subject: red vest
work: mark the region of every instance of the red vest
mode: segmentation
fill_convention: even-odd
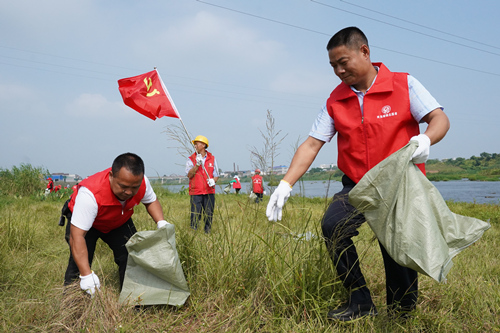
[[[207,176],[202,166],[200,166],[197,171],[195,175],[190,179],[189,184],[189,194],[192,195],[215,194],[215,187],[209,187],[207,181]],[[205,160],[204,165],[205,168],[208,173],[210,178],[213,178],[213,174],[215,166],[215,159],[213,155],[207,151]],[[193,165],[196,165],[196,153],[195,153],[189,157],[193,163]]]
[[[236,178],[235,177],[233,184],[233,188],[236,189],[241,189],[241,185],[240,181]]]
[[[410,106],[407,73],[390,72],[381,62],[372,64],[379,67],[378,74],[374,84],[364,96],[363,105],[364,114],[362,115],[357,95],[346,84],[342,83],[332,92],[327,102],[327,108],[329,115],[333,118],[338,137],[338,167],[352,180],[357,183],[367,171],[387,157],[407,144],[411,137],[419,134],[419,125],[410,112]],[[419,168],[425,173],[425,164],[420,164]]]
[[[89,177],[81,181],[78,185],[76,190],[72,195],[68,208],[73,211],[76,196],[80,187],[84,186],[92,192],[96,200],[98,207],[98,212],[92,227],[104,233],[107,233],[121,226],[132,216],[134,207],[140,203],[146,192],[146,185],[143,179],[137,194],[126,202],[123,207],[112,191],[109,181],[109,172],[112,168],[108,168]]]
[[[255,175],[252,177],[253,191],[255,193],[263,193],[263,186],[262,177],[259,175]]]

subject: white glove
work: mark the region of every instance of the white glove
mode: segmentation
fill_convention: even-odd
[[[282,179],[279,185],[271,196],[266,210],[266,215],[269,221],[274,221],[281,220],[282,216],[282,209],[286,201],[289,197],[292,190],[292,186],[287,182]]]
[[[85,291],[92,296],[95,292],[97,288],[98,291],[100,288],[100,282],[98,277],[92,270],[91,274],[84,276],[80,276],[80,285],[81,289]]]
[[[203,162],[203,158],[201,154],[198,153],[196,159],[196,164],[199,166],[201,166]]]
[[[171,224],[165,220],[161,220],[157,222],[157,228],[159,229],[165,226],[166,225]]]
[[[209,186],[212,187],[216,186],[215,185],[215,180],[213,178],[209,178],[207,181]]]
[[[427,160],[429,156],[430,150],[430,146],[431,142],[429,137],[427,135],[423,134],[419,134],[418,136],[415,136],[410,139],[410,141],[414,141],[418,142],[418,147],[415,151],[411,158],[411,161],[416,164],[425,163]]]

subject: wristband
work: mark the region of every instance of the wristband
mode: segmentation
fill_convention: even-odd
[[[93,274],[94,272],[92,269],[91,272],[89,275],[83,276],[79,275],[80,278],[84,278],[89,276]]]

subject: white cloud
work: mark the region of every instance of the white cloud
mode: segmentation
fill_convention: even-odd
[[[36,97],[31,89],[25,86],[17,85],[10,85],[6,84],[2,85],[0,83],[0,100],[2,103],[10,101],[24,101],[31,100]]]
[[[115,117],[119,117],[122,119],[125,117],[129,117],[134,113],[128,111],[126,106],[124,106],[122,102],[110,102],[103,96],[99,94],[94,94],[84,93],[79,96],[73,101],[66,106],[66,112],[70,115],[80,118],[102,118],[109,119]]]
[[[26,40],[31,40],[35,43],[45,43],[64,40],[81,31],[87,29],[82,29],[78,26],[82,21],[92,10],[90,6],[90,1],[79,1],[75,2],[62,0],[32,1],[3,1],[0,5],[0,28],[16,32],[10,35],[18,37],[22,36]],[[5,36],[9,39],[9,35]]]
[[[151,45],[155,45],[155,54],[162,55],[160,59],[181,60],[192,59],[192,66],[208,64],[227,67],[229,63],[242,67],[248,66],[253,67],[268,64],[284,56],[284,47],[282,43],[268,39],[262,36],[255,30],[244,27],[233,21],[202,11],[193,16],[181,19],[176,22],[169,22],[168,29],[161,33],[154,31],[137,45],[138,49],[150,53]]]
[[[333,76],[329,73],[317,73],[307,70],[290,70],[277,75],[270,84],[271,89],[281,92],[294,93],[301,95],[316,95],[320,92],[325,91],[325,86],[328,90],[330,87],[334,87],[341,81],[336,82],[335,84]]]

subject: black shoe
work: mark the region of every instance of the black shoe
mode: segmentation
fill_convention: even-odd
[[[328,318],[330,318],[330,317],[338,314],[343,313],[349,308],[349,303],[347,302],[344,303],[339,306],[339,307],[328,312]]]
[[[336,320],[346,322],[352,321],[363,317],[372,316],[376,316],[378,313],[374,304],[369,303],[367,304],[355,304],[353,303],[348,306],[337,308],[339,309],[332,310],[328,313],[327,318],[331,320]]]

